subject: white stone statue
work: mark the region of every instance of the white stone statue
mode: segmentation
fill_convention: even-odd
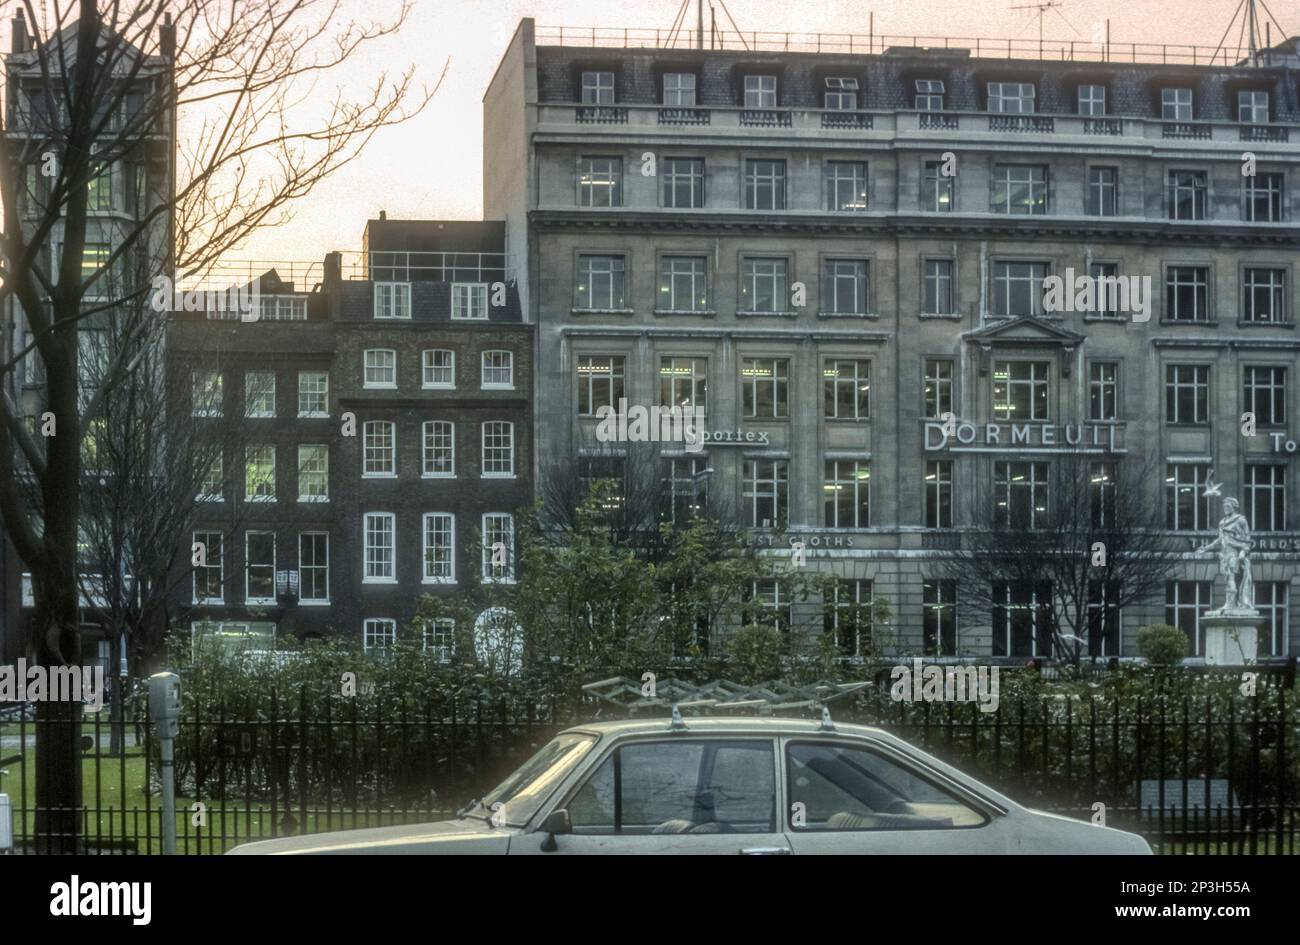
[[[1216,615],[1231,616],[1235,615],[1257,617],[1259,613],[1253,605],[1254,595],[1253,580],[1249,553],[1254,544],[1246,517],[1239,512],[1239,502],[1230,496],[1224,500],[1222,517],[1219,522],[1217,539],[1199,548],[1198,553],[1217,550],[1219,554],[1219,568],[1226,581],[1225,601],[1221,607],[1207,612],[1206,616]]]

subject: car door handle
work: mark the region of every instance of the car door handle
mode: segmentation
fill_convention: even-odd
[[[788,847],[773,846],[769,847],[757,847],[743,848],[738,851],[740,855],[790,855],[792,850]]]

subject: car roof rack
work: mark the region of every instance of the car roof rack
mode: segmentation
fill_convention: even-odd
[[[841,683],[824,680],[800,686],[780,681],[769,681],[752,687],[724,679],[704,683],[690,682],[670,677],[659,681],[648,673],[640,681],[622,675],[586,683],[582,688],[587,695],[633,716],[669,710],[671,731],[686,731],[685,713],[723,715],[745,714],[772,715],[787,713],[812,714],[819,718],[821,731],[836,731],[828,704],[848,697],[874,684],[866,681]]]

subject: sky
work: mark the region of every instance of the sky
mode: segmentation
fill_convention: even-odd
[[[386,209],[389,218],[477,219],[482,213],[482,97],[506,45],[522,17],[532,16],[540,26],[668,29],[676,16],[681,0],[417,0],[400,33],[380,40],[337,72],[333,82],[344,87],[369,84],[382,69],[394,73],[415,64],[417,84],[432,86],[447,66],[439,92],[423,112],[406,124],[380,131],[357,161],[325,181],[294,207],[294,218],[282,227],[257,233],[233,256],[242,259],[319,260],[328,250],[358,250],[365,221]],[[874,13],[875,34],[1030,39],[1038,38],[1038,10],[1015,9],[1031,0],[885,0],[870,4],[855,0],[727,0],[728,8],[741,30],[867,34],[869,11]],[[1065,0],[1042,15],[1044,39],[1090,42],[1109,17],[1112,44],[1124,42],[1216,46],[1231,22],[1240,0]],[[342,0],[342,16],[364,21],[391,17],[397,0]],[[1300,15],[1292,2],[1273,0],[1267,4],[1290,35],[1300,34]],[[334,88],[322,82],[316,94],[330,96]],[[1228,43],[1235,46],[1238,31],[1234,27]]]

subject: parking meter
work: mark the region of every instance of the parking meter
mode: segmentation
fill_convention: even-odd
[[[158,737],[165,739],[173,739],[179,736],[179,724],[181,708],[180,681],[176,674],[164,672],[155,674],[149,678],[149,700],[151,718],[158,727]]]
[[[176,844],[175,790],[174,777],[174,740],[178,737],[181,708],[180,680],[176,674],[164,672],[155,674],[149,678],[149,702],[151,718],[157,727],[157,733],[160,740],[160,768],[162,795],[162,833],[164,854],[175,854]]]

